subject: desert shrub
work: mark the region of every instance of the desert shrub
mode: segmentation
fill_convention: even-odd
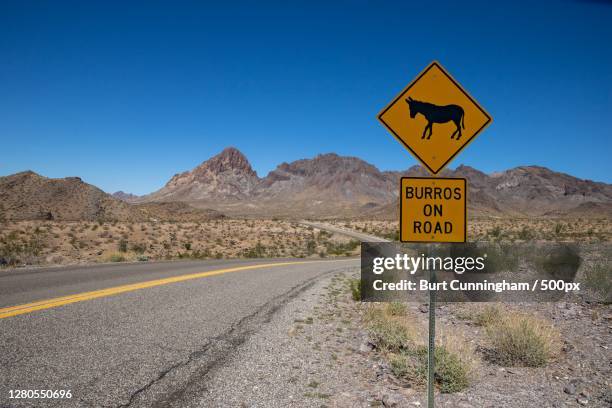
[[[325,243],[328,254],[333,255],[349,255],[353,251],[360,245],[360,241],[356,240],[352,240],[347,243],[335,243],[329,241]]]
[[[18,231],[12,231],[7,234],[0,237],[0,264],[11,265],[16,265],[20,263],[34,263],[41,254],[45,246],[46,233],[37,227],[33,232],[21,237]]]
[[[546,321],[532,316],[514,313],[510,314],[488,326],[486,332],[492,347],[491,359],[500,364],[510,366],[522,366],[535,367],[542,366],[552,359],[559,349],[559,332]]]
[[[458,392],[468,387],[471,368],[469,361],[465,360],[459,354],[449,351],[444,345],[437,345],[434,352],[435,378],[436,384],[440,387],[440,391],[444,393],[449,393]],[[419,372],[427,373],[427,367],[428,351],[426,346],[419,346],[414,352],[418,359],[422,368]]]
[[[534,234],[527,226],[524,226],[518,233],[518,238],[524,241],[528,241],[534,238],[535,235]]]
[[[519,264],[520,254],[515,246],[510,244],[505,244],[495,244],[484,246],[478,254],[481,257],[485,252],[487,256],[486,267],[485,271],[490,272],[509,271],[513,271],[517,269]]]
[[[400,237],[400,234],[399,229],[384,233],[381,233],[382,237],[391,241],[399,241]]]
[[[391,370],[396,377],[403,379],[414,385],[422,385],[426,383],[427,379],[427,366],[422,366],[423,362],[416,359],[413,354],[405,352],[401,353],[389,355],[389,363]],[[426,360],[424,364],[428,364]]]
[[[585,286],[594,293],[599,301],[608,304],[612,303],[612,266],[608,263],[596,263],[585,271]]]
[[[317,236],[317,240],[320,241],[326,241],[331,235],[330,233],[324,230],[320,230]]]
[[[256,242],[258,243],[253,247],[249,249],[245,250],[244,255],[247,258],[262,258],[266,256],[265,248],[264,244],[263,246],[260,242]]]
[[[202,250],[196,250],[192,252],[192,257],[198,259],[200,259],[211,258],[212,256],[211,252],[209,248],[205,248]]]
[[[123,252],[123,253],[127,252],[128,248],[128,241],[125,239],[120,239],[117,246],[119,252]]]
[[[78,249],[78,241],[76,237],[73,233],[69,233],[68,236],[70,238],[69,242],[73,248]]]
[[[394,352],[398,352],[409,347],[413,343],[407,326],[397,319],[390,319],[383,315],[382,317],[373,319],[370,323],[368,328],[372,342],[379,348],[386,351]]]
[[[0,264],[15,265],[19,263],[23,249],[22,243],[18,236],[17,231],[11,231],[8,235],[0,237]]]
[[[122,262],[126,261],[126,258],[121,254],[112,254],[108,257],[108,261],[111,262]]]
[[[405,304],[400,302],[391,302],[386,305],[386,313],[391,316],[405,316],[407,311],[407,308]]]
[[[131,250],[134,252],[138,254],[143,254],[146,250],[146,244],[144,243],[134,243],[133,245],[132,243]]]
[[[473,319],[474,323],[479,326],[487,327],[494,323],[498,321],[502,318],[502,311],[498,306],[494,305],[486,305],[483,309],[476,313]]]
[[[495,226],[495,227],[491,229],[488,233],[491,237],[497,238],[501,236],[501,233],[502,231],[500,226]]]
[[[434,375],[435,381],[442,393],[450,393],[462,391],[469,386],[471,373],[473,368],[469,360],[463,359],[461,355],[448,350],[444,345],[437,345],[434,354]],[[389,361],[392,371],[396,377],[405,379],[414,384],[423,384],[427,381],[428,361],[428,348],[422,345],[411,349],[404,350],[398,354],[391,355]]]
[[[185,250],[190,251],[192,247],[192,243],[190,242],[185,242],[183,245],[185,249]]]
[[[24,253],[26,257],[38,257],[42,252],[45,246],[46,246],[45,241],[46,235],[41,229],[37,227],[30,235],[24,238],[23,243]]]
[[[352,299],[356,301],[360,301],[361,299],[361,279],[356,278],[358,279],[351,279],[348,281],[349,287],[352,297]]]
[[[306,247],[306,251],[309,256],[314,254],[316,251],[316,241],[312,239],[309,239],[307,242]]]
[[[567,281],[573,281],[582,262],[579,249],[575,245],[565,244],[561,244],[540,250],[535,249],[532,259],[537,270],[544,272],[555,279],[561,279]]]
[[[364,320],[368,328],[372,343],[385,353],[392,371],[396,377],[406,380],[413,385],[420,385],[425,384],[427,378],[428,358],[428,351],[426,346],[418,343],[419,333],[422,333],[422,327],[407,315],[407,308],[401,302],[388,303],[385,307],[372,307],[366,310]],[[434,355],[435,363],[435,381],[441,392],[446,393],[459,392],[468,387],[478,365],[473,350],[459,334],[453,331],[452,335],[441,335],[437,342]]]
[[[469,383],[470,366],[458,354],[450,352],[443,346],[437,346],[434,353],[435,369],[435,378],[440,388],[440,391],[444,393],[451,393],[461,391],[468,387]],[[423,346],[421,349],[421,354],[424,354],[424,358],[427,359],[427,348]]]

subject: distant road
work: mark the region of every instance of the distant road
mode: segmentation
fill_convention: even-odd
[[[337,260],[229,260],[98,265],[85,267],[47,268],[0,272],[0,407],[65,406],[72,407],[185,406],[189,397],[180,392],[204,375],[251,332],[257,329],[278,307],[326,273],[359,267],[358,258],[344,258]],[[9,400],[9,391],[17,389],[44,390],[71,390],[72,400]]]
[[[350,229],[339,227],[329,224],[321,222],[301,221],[300,223],[304,225],[328,231],[330,232],[342,234],[359,240],[363,242],[389,242],[389,240],[376,236],[358,232]]]

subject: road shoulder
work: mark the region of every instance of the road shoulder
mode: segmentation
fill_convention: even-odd
[[[210,372],[206,379],[206,390],[191,406],[206,407],[236,406],[241,407],[308,407],[337,406],[366,407],[374,405],[379,398],[376,382],[377,370],[370,367],[378,364],[368,358],[367,334],[353,322],[359,318],[359,310],[349,303],[350,299],[346,287],[346,279],[356,273],[356,267],[322,279],[288,303],[271,318],[261,329],[242,344],[222,366]]]

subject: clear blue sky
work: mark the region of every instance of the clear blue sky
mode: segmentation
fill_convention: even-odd
[[[190,169],[230,144],[244,151],[261,177],[280,163],[330,152],[361,157],[382,169],[405,169],[416,162],[374,117],[428,62],[438,59],[493,116],[493,124],[453,161],[452,167],[464,163],[488,172],[534,163],[585,178],[612,183],[612,4],[601,1],[457,2],[359,1],[205,2],[33,1],[3,1],[0,5],[0,176],[29,169],[50,177],[79,176],[109,192],[121,189],[141,195],[161,187],[174,173]]]

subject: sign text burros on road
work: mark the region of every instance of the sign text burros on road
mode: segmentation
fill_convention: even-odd
[[[406,177],[401,179],[400,202],[400,241],[405,242],[466,242],[466,179],[452,178],[422,178]]]

